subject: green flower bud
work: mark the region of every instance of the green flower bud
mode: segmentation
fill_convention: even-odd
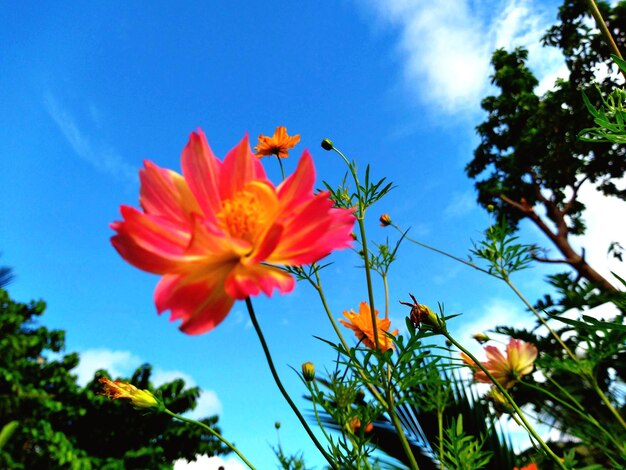
[[[326,138],[327,139],[322,140],[321,145],[321,147],[325,150],[329,151],[333,149],[334,148],[333,144],[331,140]]]
[[[310,382],[314,380],[315,378],[315,371],[314,364],[311,362],[304,362],[302,365],[302,373],[305,380],[305,381]]]

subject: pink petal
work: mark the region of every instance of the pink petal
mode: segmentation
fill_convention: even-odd
[[[284,222],[284,236],[276,250],[268,260],[272,263],[290,265],[301,265],[314,262],[322,258],[335,249],[349,247],[352,241],[351,232],[354,224],[355,218],[351,211],[343,209],[332,209],[332,202],[328,198],[328,193],[321,193],[298,207],[298,211],[289,219]]]
[[[497,348],[493,346],[486,346],[484,349],[486,353],[487,358],[490,363],[506,363],[506,359],[503,355],[501,351]]]
[[[240,264],[227,276],[225,283],[225,289],[228,294],[236,299],[245,299],[246,297],[258,295],[261,291],[270,297],[275,287],[282,293],[286,293],[292,291],[295,286],[295,282],[291,275],[274,267],[258,264],[250,266],[245,266]]]
[[[307,149],[305,150],[299,161],[298,165],[294,173],[288,177],[278,186],[277,191],[281,206],[281,210],[288,214],[301,204],[312,198],[315,179],[315,170],[311,156]]]
[[[181,225],[191,222],[191,213],[200,213],[201,210],[186,182],[182,176],[173,171],[161,168],[149,161],[144,161],[145,168],[140,171],[141,188],[140,193],[140,202],[145,212],[150,214],[168,218]]]
[[[223,285],[223,273],[216,272],[216,277],[202,277],[198,279],[188,275],[165,275],[158,284],[155,291],[155,303],[159,314],[167,310],[171,310],[170,321],[182,319],[180,328],[184,333],[192,335],[206,333],[214,328],[223,321],[231,309],[235,300],[225,292]]]
[[[221,163],[215,156],[209,146],[204,133],[200,130],[197,132],[192,132],[188,142],[181,155],[183,174],[191,190],[195,196],[206,218],[210,220],[214,220],[214,215],[220,210],[221,202],[218,190],[221,167]]]
[[[269,182],[262,165],[257,157],[255,157],[250,148],[247,134],[237,146],[230,150],[226,156],[222,165],[219,183],[219,193],[222,200],[230,199],[250,181],[259,180]]]
[[[125,220],[121,222],[115,222],[110,226],[118,233],[110,239],[112,244],[124,259],[131,264],[146,271],[160,274],[177,269],[185,260],[184,252],[189,242],[190,234],[165,219],[145,214],[130,206],[121,206],[121,213]]]

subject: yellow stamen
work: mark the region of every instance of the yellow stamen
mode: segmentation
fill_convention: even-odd
[[[262,234],[274,220],[278,205],[276,193],[266,184],[256,181],[248,184],[231,198],[222,202],[222,208],[216,216],[222,228],[230,235],[250,242],[253,246]]]

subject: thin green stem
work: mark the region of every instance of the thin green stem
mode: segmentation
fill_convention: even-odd
[[[361,235],[361,241],[367,285],[369,304],[371,312],[373,332],[375,341],[376,349],[380,349],[378,333],[377,317],[374,302],[373,287],[371,275],[371,270],[369,260],[369,255],[367,245],[365,226],[363,218],[357,218]]]
[[[374,302],[373,287],[371,275],[371,270],[364,220],[366,209],[357,173],[355,167],[340,150],[333,146],[333,150],[342,158],[347,165],[355,183],[358,202],[357,213],[356,215],[361,238],[362,253],[367,284],[369,304],[371,311],[372,322],[375,344],[377,349],[379,349],[378,327],[377,327],[375,306]]]
[[[306,421],[289,395],[283,385],[276,370],[268,347],[261,329],[256,317],[252,303],[249,297],[244,299],[253,325],[260,341],[272,375],[280,391],[285,399],[288,403],[299,420],[312,441],[328,462],[332,468],[338,468],[311,430]]]
[[[622,55],[617,45],[602,16],[600,11],[597,6],[594,0],[586,0],[592,15],[597,25],[613,53],[621,59],[623,59]]]
[[[404,237],[411,242],[418,245],[452,259],[484,273],[493,276],[493,274],[486,270],[473,263],[458,257],[439,249],[426,244],[407,236]],[[398,225],[392,224],[392,226],[402,234],[405,234]]]
[[[553,384],[556,388],[568,398],[569,398],[572,403],[578,406],[581,411],[585,411],[583,405],[578,402],[575,397],[574,397],[563,387],[556,381],[553,378],[546,374],[544,374],[544,375],[548,381]]]
[[[308,280],[318,293],[324,309],[332,326],[336,333],[346,352],[349,353],[350,349],[335,321],[322,289],[321,280],[317,271],[315,272],[316,278],[316,284],[309,277]],[[354,362],[359,373],[367,384],[368,388],[380,404],[381,403],[387,410],[388,405],[375,387],[369,383],[369,382],[361,364],[356,361],[356,355],[354,361]]]
[[[284,182],[285,178],[285,174],[283,165],[282,160],[278,155],[277,158],[279,165],[281,173],[282,179]]]
[[[387,391],[387,399],[389,407],[388,412],[390,418],[400,440],[401,445],[407,458],[408,458],[411,469],[415,470],[419,470],[419,466],[411,449],[407,438],[406,437],[404,430],[395,410],[394,401],[391,383],[390,382]]]
[[[468,350],[459,343],[444,329],[442,333],[448,340],[471,359],[475,365],[482,370],[506,399],[515,411],[520,420],[524,423],[524,426],[529,434],[538,442],[546,454],[548,454],[557,464],[562,470],[567,470],[560,458],[554,453],[538,434],[530,424],[522,411],[505,388],[497,381],[486,367]]]
[[[382,278],[384,290],[385,304],[385,319],[388,319],[389,315],[389,292],[388,279],[386,274],[382,274]]]
[[[619,423],[626,429],[626,423],[623,418],[619,413],[614,407],[608,399],[608,398],[604,393],[599,386],[595,377],[591,377],[591,382],[592,386],[603,402],[611,412],[616,418]]]
[[[223,437],[217,432],[209,426],[201,422],[192,419],[186,418],[173,412],[166,408],[163,408],[163,412],[174,418],[187,423],[193,424],[202,428],[218,439],[234,452],[251,470],[256,470],[254,466],[248,461],[236,447]]]
[[[309,382],[305,382],[307,387],[311,395],[313,405],[314,415],[316,419],[318,425],[324,436],[329,444],[330,444],[334,452],[334,448],[333,441],[327,433],[321,421],[317,408],[317,403],[311,390],[311,386]],[[315,380],[311,381],[317,397],[320,393],[319,389]]]
[[[508,274],[504,273],[502,278],[504,281],[514,292],[526,306],[548,330],[551,334],[566,352],[575,362],[579,362],[578,358],[574,354],[567,346],[562,340],[558,334],[549,326],[547,322],[528,301],[524,296],[509,279]]]
[[[538,319],[548,330],[556,340],[573,360],[578,361],[578,359],[561,339],[559,335],[549,326],[547,322],[527,300],[510,280],[506,272],[501,272],[499,277],[475,264],[439,249],[423,243],[406,236],[405,238],[409,241],[425,248],[443,255],[491,276],[503,280],[516,294]],[[392,224],[392,226],[401,233],[405,233],[397,225]]]
[[[609,440],[620,450],[621,446],[607,430],[594,418],[580,409],[566,402],[557,396],[548,391],[544,388],[536,386],[533,384],[525,382],[520,382],[523,386],[528,387],[534,390],[542,393],[548,396],[554,401],[559,403],[583,418],[597,428],[610,439]],[[575,402],[577,406],[583,408],[576,400]]]
[[[443,435],[443,411],[439,405],[437,408],[438,436],[439,441],[438,443],[439,453],[439,458],[440,466],[441,470],[445,470],[444,461]]]

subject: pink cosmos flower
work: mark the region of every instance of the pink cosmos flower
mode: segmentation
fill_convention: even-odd
[[[501,385],[507,388],[511,387],[523,376],[532,372],[533,368],[533,364],[538,354],[538,350],[533,344],[511,338],[506,348],[506,359],[500,350],[493,346],[488,346],[484,347],[488,361],[481,363]],[[492,383],[489,378],[482,370],[478,369],[476,364],[465,354],[461,353],[462,360],[467,364],[475,369],[474,374],[474,381],[485,383]]]
[[[121,206],[122,221],[116,221],[110,226],[118,233],[111,238],[112,245],[127,262],[145,271],[163,275],[155,290],[155,301],[158,312],[171,311],[171,320],[183,319],[179,329],[188,334],[200,334],[211,330],[225,318],[234,302],[263,292],[269,296],[276,289],[282,293],[290,292],[296,285],[291,275],[273,265],[297,266],[312,263],[324,257],[333,250],[350,246],[352,229],[355,219],[353,211],[334,208],[328,192],[313,193],[315,171],[309,151],[304,152],[294,173],[276,187],[269,181],[259,160],[250,150],[247,135],[227,154],[223,162],[217,159],[209,147],[203,131],[192,133],[182,153],[182,175],[146,160],[140,174],[140,210],[125,205]]]

